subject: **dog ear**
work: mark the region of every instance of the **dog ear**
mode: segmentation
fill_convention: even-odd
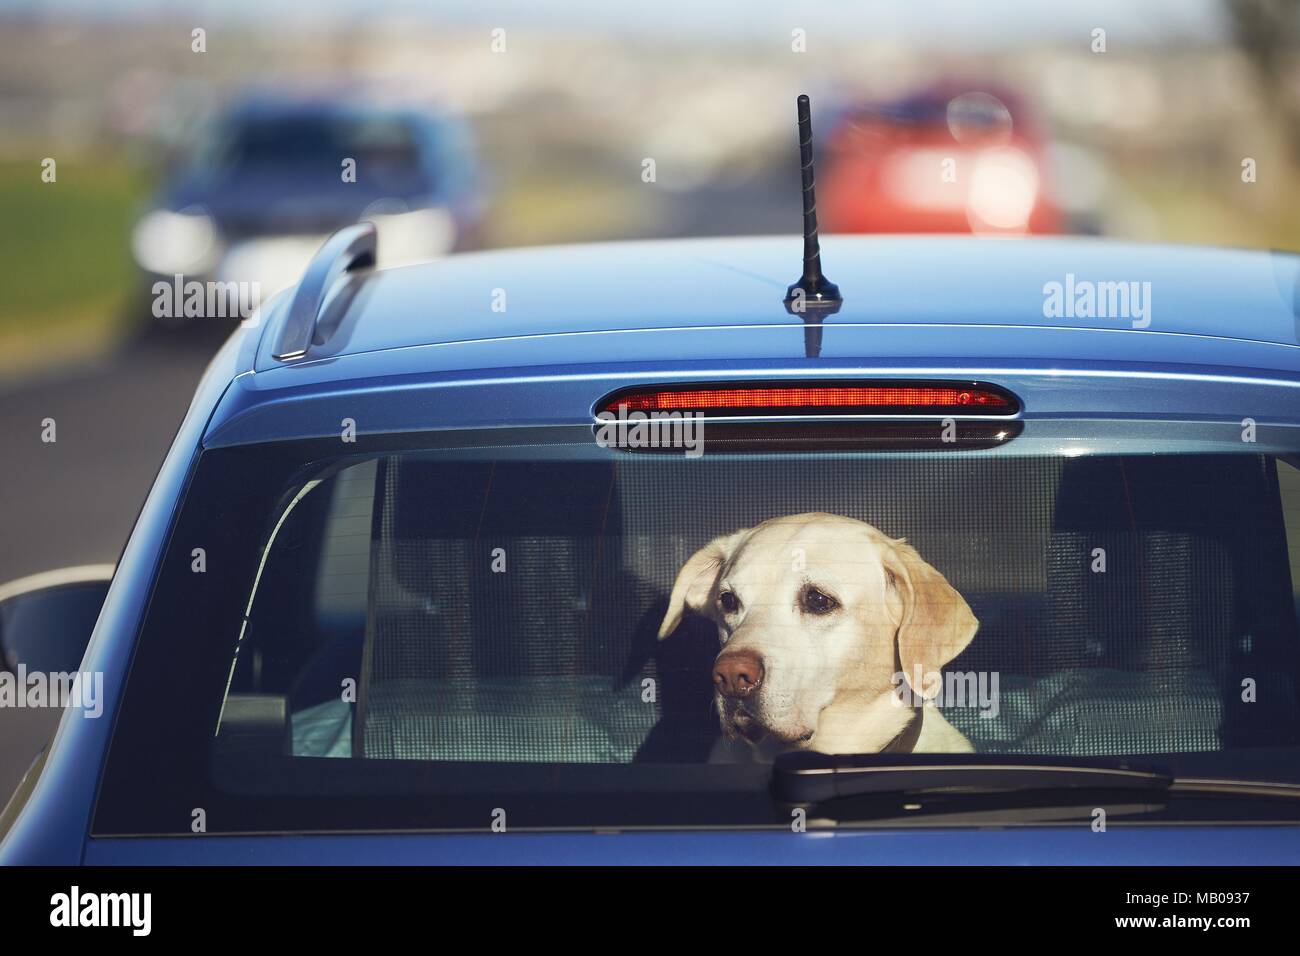
[[[658,632],[658,637],[661,641],[674,632],[680,623],[686,608],[697,610],[702,608],[708,600],[722,567],[748,529],[717,537],[700,549],[685,562],[678,574],[672,589],[666,613]]]
[[[896,590],[902,602],[902,615],[897,637],[899,658],[906,680],[912,685],[919,671],[921,683],[927,683],[927,675],[938,672],[971,642],[980,624],[960,593],[910,545],[899,538],[887,552],[884,562],[888,585]],[[915,693],[933,697],[937,692],[937,687],[922,688],[912,687]]]

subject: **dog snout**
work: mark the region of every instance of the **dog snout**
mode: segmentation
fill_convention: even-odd
[[[715,662],[713,673],[713,680],[717,691],[723,698],[746,698],[761,684],[764,674],[763,660],[756,654],[747,650],[735,650],[720,655]]]

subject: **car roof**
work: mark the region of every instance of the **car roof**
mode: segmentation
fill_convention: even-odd
[[[1300,260],[1291,253],[1079,239],[986,239],[955,237],[829,236],[821,241],[825,272],[843,291],[843,306],[824,326],[874,330],[883,344],[887,330],[906,330],[913,354],[938,353],[959,329],[1004,341],[1046,340],[1062,330],[1099,333],[1066,337],[1083,350],[1177,361],[1173,338],[1196,337],[1208,361],[1222,344],[1244,342],[1300,349],[1297,303]],[[571,337],[606,333],[803,328],[802,317],[788,313],[782,299],[802,267],[799,237],[663,240],[516,249],[454,256],[429,264],[376,272],[367,277],[328,343],[312,351],[308,361],[411,348],[485,343],[512,344],[510,362],[527,364],[547,338],[567,336],[575,358],[589,351]],[[1086,285],[1107,298],[1106,282],[1127,285],[1128,315],[1069,315],[1063,301],[1083,295]],[[638,335],[635,355],[680,357],[686,337]],[[740,358],[751,348],[762,350],[763,335],[729,337]],[[258,370],[271,370],[272,333],[263,336]],[[566,345],[544,350],[548,364],[562,358]],[[1296,353],[1278,358],[1278,368],[1295,369]],[[1074,346],[1056,344],[1061,358],[1071,358]],[[266,328],[277,327],[276,309],[268,308]],[[613,336],[605,336],[613,358],[619,353]]]
[[[1006,387],[1022,399],[1025,417],[1205,416],[1238,423],[1245,419],[1299,424],[1300,356],[1294,307],[1300,263],[1293,254],[1073,239],[990,240],[963,238],[829,236],[821,245],[826,272],[844,292],[843,308],[816,327],[787,312],[782,299],[800,267],[801,239],[786,237],[630,242],[512,250],[453,256],[435,263],[359,274],[323,310],[316,339],[301,360],[274,359],[293,289],[267,303],[256,325],[231,341],[209,374],[224,390],[205,433],[205,447],[330,435],[346,417],[379,431],[589,422],[595,402],[618,388],[657,382],[742,381],[873,377],[984,380]],[[1145,311],[1135,319],[1045,315],[1046,288],[1086,282],[1137,282]]]

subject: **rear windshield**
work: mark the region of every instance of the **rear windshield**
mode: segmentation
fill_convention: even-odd
[[[1201,754],[1211,768],[1242,753],[1272,754],[1279,777],[1290,773],[1299,731],[1296,581],[1300,580],[1300,475],[1294,458],[1250,451],[1014,455],[977,452],[711,454],[696,458],[499,441],[475,447],[402,447],[339,455],[337,443],[205,452],[158,585],[130,679],[96,822],[98,832],[189,832],[192,807],[204,806],[210,831],[488,828],[500,809],[518,826],[768,825],[776,818],[767,787],[772,754],[789,749],[899,753],[926,751],[1083,757]]]

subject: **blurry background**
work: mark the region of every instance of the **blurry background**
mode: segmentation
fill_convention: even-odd
[[[311,3],[0,0],[0,432],[6,449],[0,512],[0,581],[62,564],[114,561],[203,365],[232,322],[204,317],[164,324],[151,316],[149,286],[157,276],[265,278],[264,296],[293,277],[325,232],[361,216],[386,216],[380,232],[407,238],[411,258],[473,248],[636,237],[790,232],[800,227],[793,97],[810,92],[820,147],[821,214],[827,229],[874,231],[1083,232],[1141,239],[1300,248],[1300,203],[1294,186],[1300,154],[1300,5],[1290,0],[1169,0],[850,2],[752,4],[743,0],[658,0],[654,3],[326,0]],[[339,156],[361,155],[357,183],[341,185]],[[57,443],[40,442],[45,418],[57,421]],[[44,159],[56,160],[56,181],[42,181]]]

